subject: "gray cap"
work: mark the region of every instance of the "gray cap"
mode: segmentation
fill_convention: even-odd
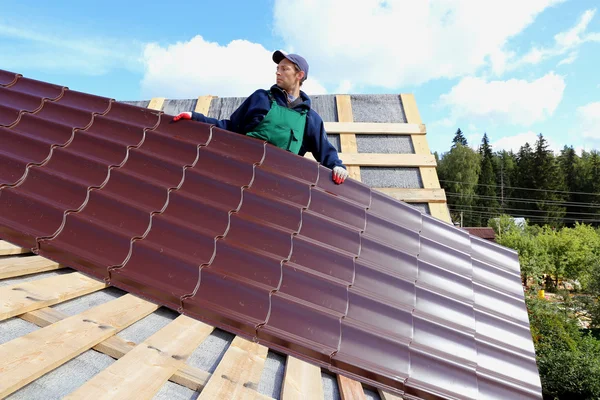
[[[278,64],[285,58],[287,59],[299,67],[299,69],[305,73],[304,80],[308,77],[309,66],[305,59],[301,56],[297,54],[287,54],[280,50],[274,52],[272,57],[274,62]]]

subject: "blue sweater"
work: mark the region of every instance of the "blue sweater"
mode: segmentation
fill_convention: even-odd
[[[336,165],[346,168],[342,163],[334,146],[329,142],[322,119],[311,107],[311,99],[301,90],[300,95],[303,101],[293,108],[298,111],[308,110],[303,143],[298,155],[303,156],[310,151],[317,161],[326,167],[333,169]],[[264,118],[271,108],[271,104],[267,90],[259,89],[249,96],[231,116],[230,119],[218,120],[193,111],[191,120],[212,124],[222,129],[242,134],[252,131]],[[275,84],[270,90],[279,105],[287,108],[287,98],[285,92]]]

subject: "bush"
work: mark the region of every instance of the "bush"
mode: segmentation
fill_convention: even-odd
[[[533,341],[535,346],[538,366],[542,383],[544,399],[595,399],[600,398],[600,341],[596,340],[591,334],[584,334],[580,331],[576,320],[571,316],[566,308],[561,309],[557,304],[538,299],[535,295],[530,293],[527,297],[527,301]]]

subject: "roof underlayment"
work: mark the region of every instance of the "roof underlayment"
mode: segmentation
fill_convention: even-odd
[[[257,140],[191,121],[172,122],[169,114],[120,103],[0,71],[0,135],[4,136],[0,150],[0,234],[1,238],[175,311],[356,380],[410,398],[453,398],[472,399],[541,398],[541,388],[520,277],[520,266],[515,252],[468,234],[351,179],[339,186],[331,182],[331,171],[306,158],[296,156]],[[83,359],[77,361],[99,369],[111,360]],[[153,320],[160,325],[177,314],[166,311]],[[30,327],[14,326],[23,333]]]

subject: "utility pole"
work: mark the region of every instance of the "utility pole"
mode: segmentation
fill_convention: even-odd
[[[463,225],[463,211],[461,211],[460,214],[460,226],[462,229]]]
[[[504,190],[503,175],[504,159],[504,155],[501,160],[501,209],[503,209],[504,205]]]

